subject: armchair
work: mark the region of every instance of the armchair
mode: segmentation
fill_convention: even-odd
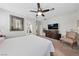
[[[66,32],[66,36],[60,39],[62,41],[69,44],[73,49],[74,44],[75,45],[77,45],[77,39],[76,41],[77,37],[77,33],[75,32]]]

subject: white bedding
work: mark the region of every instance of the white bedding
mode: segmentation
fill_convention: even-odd
[[[4,40],[0,45],[0,55],[11,56],[45,56],[50,55],[50,52],[54,52],[54,48],[52,42],[46,39],[42,38],[39,37],[32,34],[30,35],[28,35],[26,36],[13,38]]]

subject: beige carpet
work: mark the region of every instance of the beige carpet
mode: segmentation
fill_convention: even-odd
[[[42,37],[48,39],[52,41],[55,48],[54,56],[79,56],[79,48],[75,49],[76,47],[73,48],[73,49],[68,45],[58,40],[45,37],[41,36]]]
[[[54,55],[57,56],[79,56],[79,49],[75,49],[75,46],[73,49],[68,45],[60,41],[56,40],[52,40],[53,43],[55,48],[55,52]]]

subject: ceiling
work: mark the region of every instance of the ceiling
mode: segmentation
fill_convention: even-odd
[[[77,11],[79,7],[79,4],[77,3],[41,3],[41,8],[44,9],[51,8],[55,8],[55,10],[54,11],[50,11],[46,13],[45,14],[46,18],[48,15],[48,17],[56,15],[54,16],[57,16],[64,15],[69,13]],[[26,16],[30,16],[31,17],[35,16],[35,13],[30,12],[30,10],[36,10],[37,8],[37,7],[36,3],[0,3],[0,8],[6,9],[6,10],[20,14]]]

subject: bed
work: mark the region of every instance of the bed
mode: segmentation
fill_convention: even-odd
[[[51,41],[37,36],[32,34],[24,36],[21,37],[11,38],[4,40],[0,43],[0,56],[49,56],[50,54],[50,52],[54,52],[54,48],[52,42]]]

